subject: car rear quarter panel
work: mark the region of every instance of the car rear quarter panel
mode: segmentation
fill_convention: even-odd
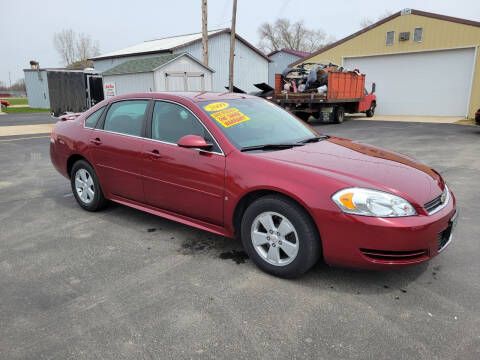
[[[54,143],[50,142],[50,152],[51,160],[56,169],[63,175],[68,178],[70,178],[67,168],[67,163],[70,156],[77,154],[85,158],[90,162],[91,162],[87,155],[88,143],[88,129],[83,128],[83,121],[84,117],[83,116],[74,120],[62,121],[57,122],[54,127]]]

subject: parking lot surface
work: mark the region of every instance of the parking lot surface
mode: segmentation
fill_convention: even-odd
[[[480,359],[480,245],[479,234],[480,194],[478,187],[480,168],[480,128],[449,124],[348,121],[340,125],[312,124],[323,133],[359,140],[405,153],[429,164],[443,175],[456,196],[460,217],[451,246],[429,263],[393,272],[373,272],[334,268],[319,264],[300,279],[284,280],[262,273],[244,255],[240,241],[227,239],[123,206],[112,204],[100,213],[89,213],[79,208],[71,194],[69,181],[57,173],[49,162],[49,137],[0,142],[0,359],[260,359]],[[47,119],[32,118],[21,124],[44,124]],[[0,126],[14,123],[7,115],[0,118]]]

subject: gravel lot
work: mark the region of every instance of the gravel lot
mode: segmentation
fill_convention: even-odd
[[[477,187],[480,171],[480,128],[460,125],[363,121],[348,121],[340,125],[316,125],[323,133],[361,140],[411,155],[431,165],[445,177],[457,198],[460,218],[451,247],[429,263],[395,272],[371,272],[334,268],[320,264],[300,279],[284,280],[272,277],[260,271],[244,255],[239,241],[227,239],[122,206],[113,204],[101,213],[86,213],[75,203],[67,180],[57,173],[50,164],[47,137],[0,143],[0,359],[211,359],[296,359],[480,359],[480,286],[479,235],[480,193]],[[0,125],[14,124],[6,114],[0,118]],[[45,123],[37,116],[24,123]]]

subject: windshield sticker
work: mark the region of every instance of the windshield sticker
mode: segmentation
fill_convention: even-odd
[[[204,109],[209,112],[222,110],[228,107],[229,105],[228,103],[222,102],[215,102],[217,103],[212,103],[208,105],[205,106]]]
[[[251,119],[242,113],[236,108],[230,108],[225,110],[224,110],[211,114],[210,115],[222,125],[226,128],[230,127],[230,126],[238,124],[245,121],[250,120]]]

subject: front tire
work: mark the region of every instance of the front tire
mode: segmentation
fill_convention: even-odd
[[[288,278],[298,277],[312,267],[319,259],[321,252],[321,243],[316,227],[307,212],[299,205],[290,199],[277,195],[270,195],[255,200],[246,210],[242,218],[241,237],[244,248],[248,255],[259,268],[268,273],[276,276]]]
[[[343,107],[337,107],[335,111],[335,123],[339,123],[338,124],[345,122],[344,121],[345,112]]]
[[[373,117],[375,109],[375,105],[373,103],[370,108],[366,111],[366,117]]]
[[[79,160],[73,165],[70,178],[72,191],[77,202],[82,208],[88,211],[97,211],[101,209],[105,206],[107,201],[104,196],[99,183],[98,178],[92,166],[86,160]]]
[[[296,112],[295,115],[303,121],[305,122],[309,122],[308,121],[311,115],[310,113],[302,112]]]

